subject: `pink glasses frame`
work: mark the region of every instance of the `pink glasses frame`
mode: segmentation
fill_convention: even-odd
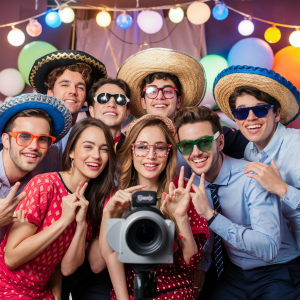
[[[154,153],[157,158],[162,158],[168,156],[169,153],[172,146],[172,145],[165,143],[159,143],[152,145],[140,143],[133,143],[131,144],[133,153],[136,157],[146,157],[148,154],[150,150],[150,146],[153,147],[154,147]],[[160,145],[160,144],[164,144],[168,145],[167,154],[162,156],[158,156],[155,151],[155,146]],[[144,145],[148,147],[148,149],[145,155],[136,155],[135,151],[134,150],[134,146],[138,144],[143,145]]]

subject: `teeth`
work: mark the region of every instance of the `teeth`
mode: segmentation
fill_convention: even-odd
[[[260,128],[261,128],[261,125],[251,125],[246,127],[249,129]]]
[[[202,162],[207,160],[207,158],[202,158],[200,159],[194,159],[193,162],[198,163]]]
[[[77,103],[75,101],[71,100],[65,100],[66,103]]]
[[[113,113],[106,113],[103,115],[108,115],[117,116],[117,114]]]
[[[155,105],[156,108],[161,108],[168,107],[166,105]]]
[[[37,155],[25,154],[24,155],[24,156],[36,158],[34,157],[37,157]]]
[[[158,165],[154,164],[144,164],[144,166],[149,167],[154,167]]]
[[[86,165],[94,167],[99,167],[99,164],[96,164],[90,163]]]

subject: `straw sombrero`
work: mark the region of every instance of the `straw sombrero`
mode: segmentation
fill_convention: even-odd
[[[243,86],[252,86],[270,95],[280,102],[281,106],[281,115],[280,122],[285,125],[289,124],[299,116],[300,95],[296,87],[290,82],[274,71],[263,68],[248,66],[232,66],[219,73],[214,82],[213,91],[214,98],[220,109],[233,120],[234,118],[229,105],[229,97],[234,91],[236,87]]]
[[[193,57],[185,53],[171,49],[159,48],[152,48],[137,53],[128,58],[123,64],[118,72],[117,77],[125,81],[129,85],[131,92],[131,97],[129,105],[132,115],[137,118],[143,116],[146,112],[142,107],[140,102],[141,98],[141,84],[146,76],[153,73],[160,72],[170,73],[177,76],[182,86],[182,99],[181,108],[189,106],[195,106],[199,105],[204,96],[206,89],[206,81],[204,69],[200,63]]]
[[[47,90],[44,84],[44,82],[50,72],[56,68],[63,66],[70,65],[78,63],[84,63],[90,66],[92,70],[91,74],[92,82],[101,78],[107,78],[107,74],[105,66],[103,63],[92,56],[82,51],[74,50],[63,50],[59,51],[56,51],[43,56],[36,60],[29,74],[29,83],[36,91],[38,93],[46,94]]]
[[[51,96],[40,94],[22,94],[12,98],[3,102],[0,106],[0,135],[2,134],[6,124],[9,119],[16,114],[22,111],[32,109],[40,109],[45,111],[49,115],[53,122],[53,126],[51,135],[56,138],[55,143],[62,139],[69,131],[71,127],[72,123],[72,116],[68,108],[59,100]]]

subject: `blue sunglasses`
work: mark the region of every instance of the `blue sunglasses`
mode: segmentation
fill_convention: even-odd
[[[231,109],[232,113],[236,119],[240,120],[244,120],[248,117],[250,109],[251,110],[252,110],[256,117],[261,118],[266,116],[267,115],[270,108],[274,107],[274,105],[259,105],[255,106],[249,107],[244,107],[236,109]]]

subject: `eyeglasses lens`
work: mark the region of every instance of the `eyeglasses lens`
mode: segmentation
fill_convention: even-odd
[[[159,90],[162,90],[163,96],[168,99],[173,98],[175,93],[175,91],[173,87],[167,87],[169,86],[162,88],[152,87],[148,87],[146,90],[146,94],[148,97],[148,98],[152,99],[156,98],[159,92]]]
[[[234,117],[239,120],[244,120],[248,117],[250,109],[251,110],[252,110],[256,117],[260,118],[265,117],[268,113],[268,111],[271,106],[257,106],[253,107],[250,107],[240,108],[234,111],[233,112]]]
[[[17,137],[17,143],[22,146],[26,147],[27,146],[31,143],[32,139],[32,135],[31,135],[28,133],[19,133]],[[41,149],[42,148],[46,149],[50,147],[52,143],[52,139],[50,137],[46,136],[39,136],[38,141],[38,145]]]
[[[155,145],[142,144],[138,144],[134,145],[134,149],[135,155],[140,156],[146,156],[148,153],[151,145],[155,147],[154,150],[157,156],[158,157],[162,156],[166,156],[168,152],[168,144],[164,143],[160,143]]]

